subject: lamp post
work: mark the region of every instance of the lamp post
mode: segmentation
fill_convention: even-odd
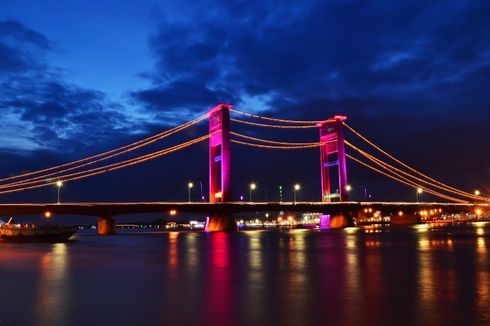
[[[188,201],[191,202],[191,189],[193,188],[194,184],[191,182],[189,182],[188,185]]]
[[[199,181],[200,187],[201,198],[204,203],[205,199],[205,198],[203,194],[203,185],[201,181]]]
[[[294,185],[293,190],[293,195],[294,201],[292,202],[296,203],[296,192],[300,190],[301,188],[300,183],[299,185],[298,183]]]
[[[249,189],[249,199],[251,203],[252,201],[252,192],[256,189],[256,185],[255,183],[251,183]]]
[[[418,204],[419,201],[419,196],[423,193],[423,189],[419,187],[418,189],[417,187],[416,196],[416,200]]]
[[[57,189],[57,204],[60,204],[60,190],[63,185],[63,182],[60,180],[59,179],[56,183]]]

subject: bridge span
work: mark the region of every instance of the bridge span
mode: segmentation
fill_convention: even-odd
[[[49,214],[91,216],[99,218],[99,233],[104,234],[114,233],[115,217],[121,215],[149,213],[159,213],[168,214],[172,212],[206,214],[213,217],[220,223],[224,223],[233,229],[235,221],[232,214],[251,212],[277,212],[281,211],[294,212],[316,212],[331,216],[341,216],[345,220],[357,215],[370,208],[387,215],[403,215],[412,216],[423,210],[440,209],[446,214],[456,213],[473,212],[477,209],[490,210],[490,204],[470,203],[410,202],[356,202],[352,201],[344,202],[243,202],[238,202],[106,202],[56,203],[24,203],[0,204],[0,216],[39,215]],[[345,226],[349,222],[342,221],[338,226]]]

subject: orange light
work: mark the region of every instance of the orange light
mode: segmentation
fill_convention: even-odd
[[[398,214],[399,216],[403,216],[403,212],[401,211],[399,211]]]
[[[478,216],[482,214],[482,210],[478,208],[478,209],[475,210],[475,212]]]
[[[215,198],[222,198],[222,192],[218,192],[216,193],[215,194]]]
[[[177,214],[177,210],[171,209],[173,210],[169,210],[171,211],[169,212],[171,216],[175,216]]]
[[[46,211],[44,215],[46,218],[50,218],[52,214],[51,213],[50,211]]]

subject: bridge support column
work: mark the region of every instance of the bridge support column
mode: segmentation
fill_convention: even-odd
[[[352,217],[351,219],[347,214],[343,213],[339,213],[334,215],[325,214],[320,216],[320,229],[324,230],[329,229],[340,229],[353,225]]]
[[[231,105],[220,104],[213,108],[209,114],[209,132],[210,136],[209,141],[209,198],[210,203],[219,202],[228,202],[232,200],[231,191],[231,163],[230,140],[230,111]]]
[[[390,221],[390,225],[393,226],[411,226],[420,223],[419,217],[415,214],[403,213],[392,214]]]
[[[98,219],[98,226],[97,230],[99,235],[110,235],[115,234],[116,225],[115,220],[111,217],[103,217]]]
[[[205,229],[206,232],[229,231],[237,231],[237,222],[234,216],[230,214],[211,214],[207,219]]]
[[[325,122],[318,124],[320,132],[320,142],[323,143],[320,147],[321,178],[322,196],[322,202],[330,202],[335,198],[339,198],[339,201],[347,201],[348,199],[346,158],[345,153],[343,126],[343,121],[347,118],[344,116],[334,116],[334,117]],[[332,189],[330,173],[330,168],[336,166],[338,174],[338,192],[332,192]]]

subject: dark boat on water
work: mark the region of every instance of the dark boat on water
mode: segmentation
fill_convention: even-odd
[[[7,224],[0,225],[0,239],[12,242],[64,242],[77,232],[78,228],[71,226],[38,225],[27,225],[13,224],[11,218]]]

